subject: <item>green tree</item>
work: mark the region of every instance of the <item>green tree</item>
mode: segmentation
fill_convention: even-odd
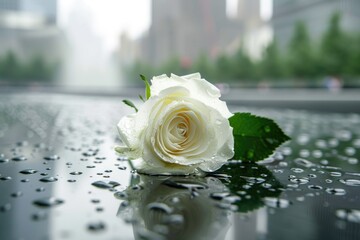
[[[351,57],[350,56],[350,40],[346,33],[342,31],[340,24],[341,22],[341,17],[340,13],[334,13],[331,18],[329,25],[323,36],[321,44],[321,69],[325,75],[343,75],[347,72]]]
[[[202,77],[203,77],[209,80],[210,79],[214,80],[215,78],[215,72],[212,64],[207,54],[203,53],[202,52],[194,63],[192,67],[192,71],[201,73]]]
[[[306,78],[310,78],[315,76],[317,71],[316,68],[316,55],[312,46],[311,41],[309,37],[308,32],[306,25],[302,22],[298,22],[295,27],[293,35],[289,45],[287,60],[288,70],[291,76],[295,78],[305,79]]]
[[[232,71],[234,79],[247,80],[255,79],[259,76],[257,76],[256,65],[250,58],[243,50],[241,47],[233,57],[232,62],[231,73]]]
[[[230,58],[227,55],[223,54],[216,59],[215,67],[216,75],[215,73],[216,79],[223,81],[228,81],[232,79],[233,78],[232,67],[232,62]]]
[[[273,79],[279,79],[283,77],[284,77],[284,64],[278,48],[276,40],[275,40],[265,48],[260,64],[261,74],[263,77]]]
[[[21,77],[21,66],[19,61],[15,54],[11,51],[9,51],[2,60],[1,63],[1,73],[2,77],[6,79],[11,80],[17,79]]]

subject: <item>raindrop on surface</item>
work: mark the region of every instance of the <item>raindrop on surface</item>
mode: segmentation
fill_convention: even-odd
[[[106,181],[95,181],[97,182],[93,182],[92,185],[99,188],[106,189],[113,188],[120,185],[118,182],[112,181],[104,182]]]
[[[210,198],[217,200],[221,200],[230,195],[228,194],[230,193],[222,192],[220,193],[212,193],[208,196],[210,196]]]
[[[11,198],[12,197],[16,198],[21,196],[24,194],[20,191],[16,192],[15,192],[11,194]]]
[[[88,168],[95,168],[97,166],[92,165],[90,166],[85,166]]]
[[[291,168],[291,172],[292,171],[296,173],[300,173],[304,172],[304,170],[300,168]]]
[[[45,212],[38,212],[33,214],[32,214],[31,218],[35,221],[38,221],[43,220],[47,218],[47,213]]]
[[[163,203],[154,202],[149,204],[148,203],[147,208],[148,210],[159,211],[169,214],[172,213],[173,209],[167,205]]]
[[[52,197],[45,197],[47,198],[42,198],[34,201],[33,203],[38,206],[46,207],[50,207],[62,204],[63,202],[64,204],[64,201],[60,199]]]
[[[21,171],[18,173],[27,174],[34,174],[38,172],[37,170],[31,169],[26,169]]]
[[[52,156],[47,156],[43,158],[48,161],[53,161],[58,160],[61,158],[57,155],[50,155]]]
[[[302,158],[298,158],[294,160],[295,163],[302,166],[309,168],[314,166],[316,165],[308,160]]]
[[[27,179],[22,179],[21,182],[29,182],[31,180]]]
[[[306,158],[310,156],[310,154],[309,150],[305,149],[301,149],[299,153],[299,156],[303,158]]]
[[[306,184],[310,181],[309,180],[308,178],[289,178],[289,182],[290,181],[297,184]]]
[[[265,126],[264,129],[265,132],[267,133],[271,132],[271,127],[269,126]]]
[[[5,204],[1,206],[0,207],[0,212],[6,212],[11,210],[11,204],[7,203],[8,204]]]
[[[346,221],[356,223],[360,223],[360,210],[354,209],[338,209],[337,211],[336,209],[335,215],[339,218]]]
[[[319,190],[324,189],[319,185],[309,185],[308,188],[314,190]]]
[[[79,171],[75,171],[70,173],[72,175],[81,175],[83,173]]]
[[[114,195],[116,198],[123,200],[123,199],[127,199],[128,197],[127,193],[122,191],[117,191],[119,192],[115,192]]]
[[[337,177],[341,177],[342,175],[342,173],[340,172],[330,172],[330,176]]]
[[[102,207],[97,207],[96,210],[97,212],[101,212],[105,209]]]
[[[355,155],[356,151],[353,147],[349,147],[345,148],[345,154],[349,156],[351,156]]]
[[[100,200],[98,199],[92,199],[91,202],[95,204],[101,203],[100,202]]]
[[[327,193],[340,196],[343,195],[347,194],[345,193],[347,192],[343,189],[339,188],[327,188],[326,191]]]
[[[44,182],[54,182],[58,180],[57,178],[53,177],[46,177],[39,179],[39,181]]]
[[[43,176],[47,176],[49,174],[47,173],[42,173],[39,175]]]
[[[2,156],[2,158],[0,155],[0,163],[5,163],[9,162],[9,159],[6,159],[6,158]]]
[[[348,163],[353,165],[358,164],[358,159],[354,158],[349,158],[348,161]]]
[[[44,187],[40,187],[35,190],[38,192],[44,192],[45,190],[45,188]]]
[[[26,161],[28,159],[26,157],[22,156],[16,156],[18,157],[14,157],[10,160],[18,162],[22,161]]]
[[[291,203],[290,201],[286,199],[282,199],[270,197],[265,197],[264,200],[265,205],[269,207],[276,208],[287,208]]]
[[[87,230],[94,231],[100,231],[105,230],[106,226],[103,222],[92,222],[94,223],[89,223],[87,227],[89,229]]]
[[[126,170],[126,166],[119,166],[118,169],[122,170]]]
[[[314,174],[309,174],[307,175],[311,178],[315,178],[318,177]]]
[[[341,179],[338,181],[348,186],[360,186],[360,180],[356,179]]]
[[[6,176],[2,177],[0,177],[0,180],[5,181],[6,181],[13,179],[9,176],[4,177]]]
[[[74,179],[71,179],[67,180],[67,181],[72,183],[77,181]]]
[[[330,179],[325,179],[325,182],[327,183],[331,183],[334,182]]]

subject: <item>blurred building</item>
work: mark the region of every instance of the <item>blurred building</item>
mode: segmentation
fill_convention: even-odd
[[[240,40],[236,40],[241,43],[239,47],[243,47],[249,56],[253,59],[260,59],[262,56],[263,49],[272,41],[273,37],[273,32],[271,26],[267,20],[263,19],[260,12],[261,4],[261,0],[238,0],[238,6],[237,19],[243,24],[243,29]]]
[[[62,41],[61,32],[56,26],[57,12],[57,0],[0,0],[0,57],[9,52],[12,52],[21,59],[28,59],[35,56],[42,56],[46,59],[52,60],[60,58],[61,50],[60,46]]]
[[[226,14],[226,1],[212,0],[152,0],[152,23],[146,36],[140,40],[140,45],[141,59],[154,64],[160,64],[172,57],[179,57],[182,62],[190,63],[195,61],[202,52],[213,58],[223,51],[241,32],[243,27],[240,21],[234,21],[228,18]]]
[[[286,48],[292,36],[295,24],[299,21],[303,21],[307,26],[311,38],[315,39],[319,39],[327,27],[330,19],[331,15],[337,12],[341,13],[342,17],[341,23],[344,30],[349,31],[360,31],[360,0],[273,0],[274,5],[272,23],[274,31],[274,35],[276,38],[280,47]]]

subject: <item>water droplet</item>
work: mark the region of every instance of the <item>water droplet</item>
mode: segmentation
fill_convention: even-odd
[[[348,163],[354,165],[358,164],[358,159],[356,158],[348,158]]]
[[[39,175],[43,176],[47,176],[49,174],[47,173],[42,173]]]
[[[67,181],[72,183],[77,181],[74,179],[71,179],[67,180]]]
[[[128,197],[127,193],[122,191],[117,191],[119,192],[115,192],[114,195],[116,198],[123,200],[123,199],[127,199]]]
[[[39,181],[44,182],[54,182],[58,180],[57,178],[53,177],[46,177],[39,179]]]
[[[27,179],[22,179],[21,182],[29,182],[31,180]]]
[[[314,190],[319,190],[324,189],[320,186],[318,185],[309,185],[308,188]]]
[[[25,161],[28,159],[26,157],[22,156],[15,156],[17,157],[13,157],[12,160],[17,162],[21,161]]]
[[[249,159],[252,159],[254,156],[254,150],[248,150],[247,154],[247,158]]]
[[[291,172],[292,171],[296,173],[300,173],[304,172],[304,170],[300,168],[291,168]]]
[[[106,181],[95,181],[97,182],[93,182],[92,185],[99,188],[106,189],[113,188],[120,185],[118,182],[112,181],[104,182]]]
[[[40,187],[35,190],[38,192],[44,192],[45,190],[45,188],[44,187]]]
[[[278,208],[287,208],[291,203],[290,201],[286,199],[282,199],[270,197],[265,197],[264,200],[265,205],[269,206],[267,207]]]
[[[360,210],[354,209],[338,209],[337,211],[336,209],[335,215],[339,218],[346,221],[356,223],[360,223]]]
[[[217,200],[221,200],[226,197],[229,196],[229,193],[223,192],[221,193],[212,193],[210,194],[210,198]]]
[[[21,171],[18,173],[27,174],[34,174],[38,172],[37,170],[31,169],[26,169]]]
[[[18,191],[13,193],[12,192],[11,197],[18,198],[16,197],[20,197],[24,194],[20,191]]]
[[[43,158],[48,161],[53,161],[58,160],[61,158],[57,155],[50,155],[52,156],[47,156]]]
[[[341,179],[338,181],[346,185],[351,186],[360,186],[360,180],[356,179]]]
[[[13,179],[9,176],[4,177],[6,176],[2,177],[0,177],[0,180],[5,181],[6,181]]]
[[[52,197],[45,197],[47,198],[42,198],[34,201],[33,203],[36,205],[44,207],[50,207],[62,204],[64,201],[60,199]]]
[[[7,203],[8,204],[5,204],[1,206],[0,207],[0,212],[6,212],[11,210],[11,204]]]
[[[308,168],[313,167],[316,165],[314,164],[308,160],[302,158],[298,158],[293,161],[297,164]]]
[[[101,231],[105,230],[106,226],[103,222],[92,222],[94,223],[89,223],[87,227],[89,229],[87,230],[94,231]]]
[[[72,175],[81,175],[83,173],[79,171],[75,171],[70,173]]]
[[[95,168],[97,166],[92,165],[91,166],[87,166],[87,168]]]
[[[265,126],[264,129],[265,132],[267,133],[271,132],[271,130],[270,126]]]
[[[147,209],[155,211],[160,211],[165,213],[168,214],[172,213],[173,209],[167,205],[163,203],[156,202],[152,202],[154,203],[151,203],[147,205]]]
[[[45,212],[38,212],[33,214],[32,214],[31,218],[35,221],[38,221],[43,220],[47,218],[47,213]]]
[[[100,200],[98,199],[92,199],[91,202],[95,204],[101,203],[100,202]]]
[[[326,191],[327,193],[335,195],[340,195],[338,196],[342,195],[345,195],[346,193],[347,192],[343,189],[339,188],[327,188]]]
[[[290,181],[297,184],[307,184],[309,181],[309,179],[304,177],[302,178],[297,178],[293,177],[295,178],[289,178],[289,182]]]
[[[122,170],[126,170],[126,166],[119,166],[118,169]]]
[[[5,163],[9,162],[9,159],[3,158],[5,157],[0,157],[0,163]]]
[[[342,173],[340,172],[330,172],[330,176],[337,177],[341,177],[342,175]]]
[[[351,147],[347,147],[346,149],[345,147],[345,153],[346,155],[351,156],[355,155],[356,151],[355,148]]]

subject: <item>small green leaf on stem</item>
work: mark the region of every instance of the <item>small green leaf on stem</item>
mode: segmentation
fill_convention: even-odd
[[[148,81],[144,75],[140,74],[140,78],[144,81],[146,89],[145,92],[146,99],[149,99],[151,95],[150,85]]]
[[[141,99],[144,103],[145,101],[142,95],[139,95],[140,101]]]
[[[138,112],[138,110],[134,104],[134,103],[129,100],[125,100],[127,99],[123,100],[122,102],[131,107],[134,109],[135,109],[136,112]]]
[[[235,154],[233,158],[234,159],[246,161],[259,161],[264,159],[269,156],[274,152],[276,148],[286,141],[290,139],[273,120],[266,118],[253,115],[249,113],[235,113],[229,120],[230,126],[233,127],[234,143],[234,148]]]

